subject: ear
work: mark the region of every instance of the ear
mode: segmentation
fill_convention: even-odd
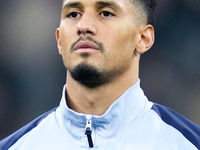
[[[57,28],[55,34],[57,42],[57,46],[59,51],[60,56],[62,53],[62,48],[60,38],[60,28]]]
[[[151,48],[154,42],[154,29],[152,25],[144,25],[146,26],[141,26],[141,28],[139,32],[139,36],[136,44],[136,51],[137,53],[142,54],[147,51]]]

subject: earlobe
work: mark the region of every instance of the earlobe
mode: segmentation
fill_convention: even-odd
[[[136,44],[137,44],[136,47],[136,51],[140,54],[142,54],[147,51],[151,48],[154,42],[154,29],[152,25],[147,25],[141,28],[138,40]]]
[[[59,51],[60,56],[62,54],[62,50],[60,38],[60,30],[61,29],[57,28],[55,34],[57,42],[57,46]]]

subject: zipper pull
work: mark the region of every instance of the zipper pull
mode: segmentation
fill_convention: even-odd
[[[85,134],[86,136],[87,134],[87,137],[90,149],[91,148],[93,148],[93,143],[91,133],[92,135],[92,125],[91,127],[92,119],[91,121],[92,117],[90,116],[86,116],[87,122],[86,120]]]

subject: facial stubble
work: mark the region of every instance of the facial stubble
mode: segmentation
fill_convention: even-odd
[[[109,75],[110,73],[99,69],[98,67],[87,63],[87,58],[90,57],[90,54],[86,53],[81,54],[81,56],[84,60],[84,61],[74,67],[71,68],[66,66],[66,67],[69,72],[71,77],[76,81],[81,84],[89,88],[95,88],[107,83],[109,83],[111,79],[110,75]],[[94,43],[98,46],[98,50],[102,53],[104,52],[104,48],[103,44],[95,40],[90,37],[88,37],[85,39],[79,38],[78,40],[71,45],[70,52],[73,53],[75,45],[80,41],[83,40],[88,40]]]
[[[70,76],[76,81],[81,84],[89,88],[96,88],[101,86],[105,84],[110,82],[110,78],[108,74],[110,73],[108,73],[99,71],[98,69],[93,66],[86,63],[83,63],[79,64],[71,70],[69,68],[68,71],[70,72]]]

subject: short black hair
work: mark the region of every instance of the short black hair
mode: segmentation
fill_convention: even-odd
[[[139,4],[141,7],[142,5],[142,7],[146,14],[147,18],[147,24],[153,24],[154,20],[154,15],[155,9],[157,5],[157,0],[130,0],[131,2],[131,3],[135,4]]]

